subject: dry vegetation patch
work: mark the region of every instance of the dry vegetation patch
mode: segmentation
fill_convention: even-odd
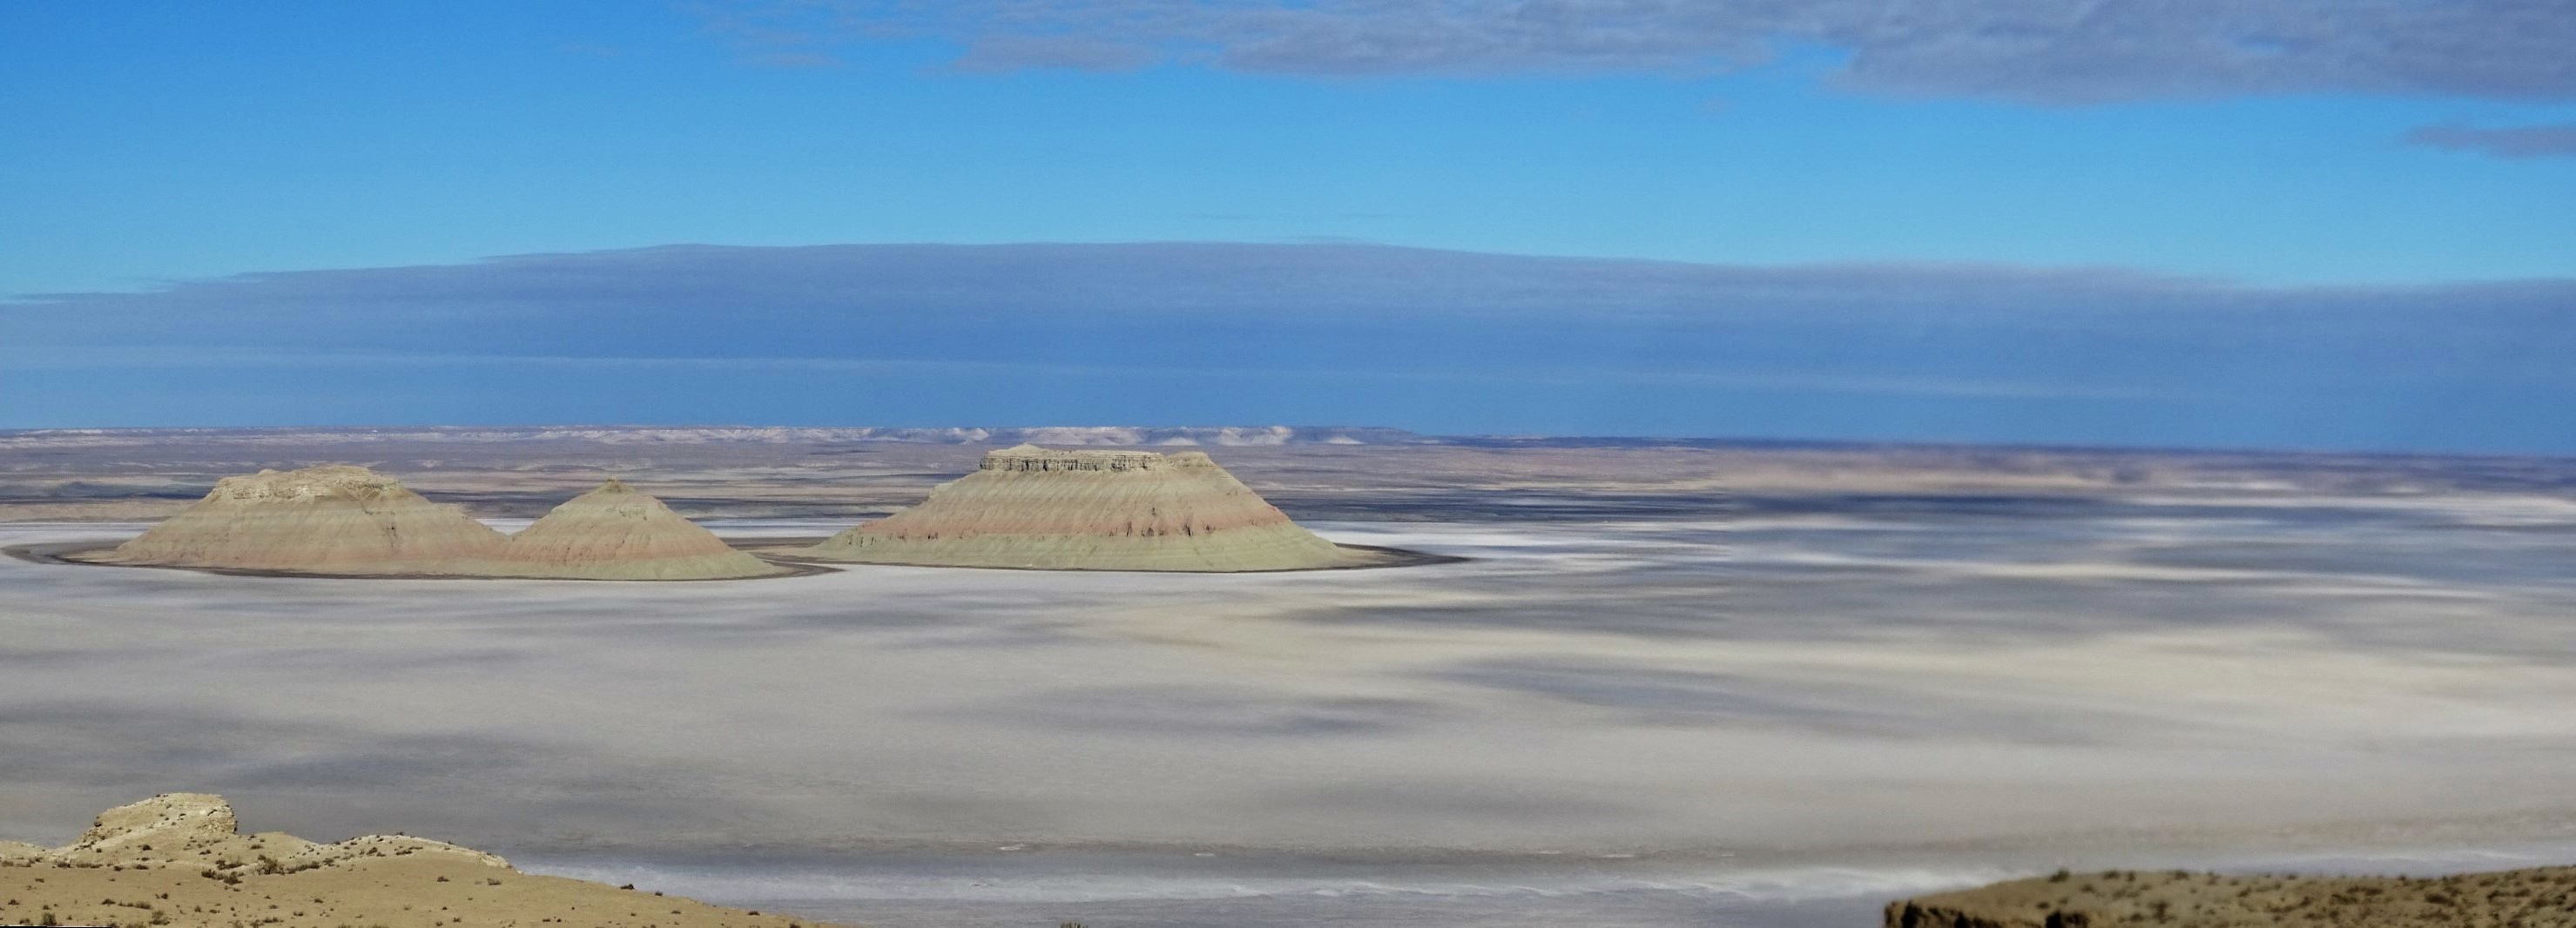
[[[2555,867],[2422,878],[2372,877],[2233,876],[2179,871],[2114,871],[2078,874],[2068,872],[1891,903],[1884,914],[1887,928],[2093,928],[2130,925],[2193,928],[2547,928],[2576,925],[2576,867]]]

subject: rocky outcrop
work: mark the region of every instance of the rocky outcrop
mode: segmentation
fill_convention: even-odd
[[[2093,923],[2089,914],[2080,912],[2042,912],[2026,915],[2020,913],[2000,914],[1974,913],[1950,906],[1909,902],[1890,904],[1885,914],[1885,928],[2090,928]]]
[[[451,506],[432,503],[390,478],[357,466],[319,466],[290,471],[262,470],[259,474],[224,478],[201,501],[95,560],[112,563],[333,574],[404,574],[437,572],[442,565],[498,555],[506,537]]]
[[[74,843],[28,855],[29,862],[79,867],[180,868],[209,872],[278,873],[332,866],[364,858],[431,855],[506,868],[507,862],[496,856],[432,840],[402,836],[364,836],[326,845],[280,833],[240,834],[234,809],[219,795],[174,792],[105,811]]]
[[[64,858],[89,858],[104,862],[157,855],[167,857],[192,846],[204,846],[238,838],[237,816],[227,802],[210,794],[179,793],[162,795],[102,812],[78,840],[52,853]]]
[[[2168,925],[2207,928],[2431,928],[2468,925],[2575,925],[2576,866],[2429,877],[2229,875],[2180,871],[2066,872],[1890,903],[1883,913],[1884,928],[2106,928],[2113,925]]]
[[[985,455],[975,473],[937,487],[921,505],[853,528],[798,553],[816,559],[870,563],[1056,569],[1220,572],[1311,569],[1346,565],[1350,558],[1332,543],[1302,528],[1200,452],[1063,451],[1023,445]]]
[[[783,569],[735,549],[704,528],[678,515],[656,498],[611,478],[599,487],[563,504],[510,539],[499,562],[488,569],[493,574],[535,577],[626,580],[687,580],[759,577],[781,574]]]
[[[76,842],[54,850],[17,842],[0,842],[0,925],[114,925],[123,928],[256,925],[271,928],[346,928],[353,925],[411,928],[475,925],[546,925],[553,928],[824,928],[822,923],[795,917],[719,907],[628,885],[622,887],[519,872],[499,857],[437,841],[398,835],[371,835],[325,845],[281,833],[239,834],[232,808],[220,796],[175,792],[106,811]]]

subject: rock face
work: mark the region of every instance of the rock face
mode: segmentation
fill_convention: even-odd
[[[631,580],[677,580],[758,577],[779,574],[782,569],[730,547],[706,529],[676,514],[659,500],[612,478],[597,488],[563,504],[510,539],[501,562],[492,569],[493,573],[540,577]]]
[[[497,556],[506,537],[450,506],[432,503],[393,480],[356,466],[321,466],[282,472],[272,470],[223,479],[199,502],[97,560],[112,563],[349,574],[436,573],[446,563]]]
[[[1348,559],[1340,548],[1297,525],[1201,452],[1061,451],[1023,445],[985,455],[976,473],[939,486],[921,506],[852,528],[799,553],[816,559],[872,563],[1056,569],[1224,572],[1311,569],[1344,565]]]
[[[235,812],[220,795],[174,792],[106,811],[72,844],[31,855],[31,862],[83,867],[177,868],[201,871],[292,872],[336,865],[361,858],[427,855],[507,869],[507,862],[496,856],[436,841],[405,836],[364,836],[329,845],[279,833],[239,834]]]

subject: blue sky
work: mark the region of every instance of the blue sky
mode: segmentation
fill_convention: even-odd
[[[2112,268],[2265,292],[2562,281],[2576,276],[2576,9],[2536,2],[2154,2],[2107,14],[2078,3],[1794,3],[1691,4],[1410,0],[1319,3],[991,0],[936,4],[831,3],[0,4],[0,295],[140,290],[252,272],[461,264],[496,255],[588,252],[683,243],[1362,242],[1470,252],[1670,260],[1736,268],[1964,265],[2023,273]],[[1462,393],[1402,405],[1307,404],[1296,409],[958,404],[877,413],[1013,422],[1270,418],[1452,429],[2064,440],[2100,437],[2062,415],[1965,408],[1858,412],[1826,403],[1801,420],[1570,405],[1523,423]],[[102,396],[141,364],[90,339],[91,365],[41,316],[73,303],[26,299],[0,311],[0,336],[50,366],[0,370],[0,425],[150,424],[153,395]],[[2154,436],[2157,442],[2574,449],[2562,414],[2536,410],[2538,438],[2420,436],[2382,409],[2378,423],[2303,435],[2295,418],[2257,417]],[[261,402],[262,421],[501,421],[540,414],[490,398],[348,409]],[[831,418],[820,407],[589,404],[542,412],[687,422]],[[1824,332],[1815,346],[1772,357],[1657,358],[1658,371],[1752,364],[1780,377],[1849,336]],[[253,394],[276,367],[200,367],[199,375]],[[2545,303],[2519,317],[2544,344],[2574,322]],[[1206,352],[1208,332],[1178,325],[1151,336],[1174,352]],[[314,312],[313,326],[368,316],[374,293]],[[850,347],[848,360],[922,360],[921,352],[882,345]],[[2103,334],[2079,347],[2112,363],[2138,349]],[[683,357],[696,348],[678,342],[622,348],[625,357]],[[1597,345],[1585,367],[1616,370],[1631,359]],[[217,323],[229,305],[163,324]],[[1927,313],[1975,309],[1973,293]]]

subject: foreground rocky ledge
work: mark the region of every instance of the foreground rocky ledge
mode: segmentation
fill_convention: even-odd
[[[2321,928],[2428,928],[2454,926],[2576,927],[2576,867],[2552,867],[2424,878],[2383,877],[2229,876],[2181,871],[2066,873],[1890,903],[1885,912],[1885,928],[2098,928],[2135,925],[2168,928]]]
[[[0,841],[0,925],[135,926],[437,928],[441,926],[619,926],[623,928],[781,928],[824,923],[713,906],[640,890],[518,872],[500,857],[436,841],[399,835],[373,835],[326,844],[277,833],[240,834],[232,807],[217,795],[170,793],[107,811],[74,843],[58,848]]]

